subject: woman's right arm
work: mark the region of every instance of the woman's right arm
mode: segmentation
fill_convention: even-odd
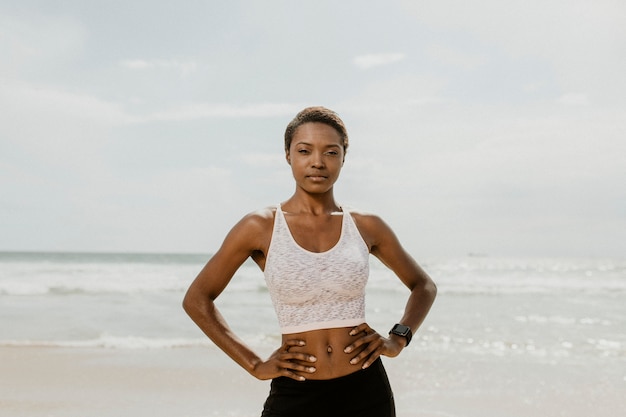
[[[293,346],[302,346],[303,341],[289,340],[273,353],[268,360],[264,361],[239,338],[232,331],[215,305],[215,300],[226,287],[237,270],[246,260],[256,252],[266,252],[272,225],[272,216],[268,217],[267,212],[251,214],[243,218],[229,233],[220,248],[202,269],[189,288],[183,300],[183,308],[191,318],[212,341],[238,364],[251,374],[259,379],[269,379],[284,375],[297,380],[303,380],[303,375],[310,372],[310,365],[306,366],[293,361],[314,362],[310,356],[303,353],[290,353],[289,348]]]

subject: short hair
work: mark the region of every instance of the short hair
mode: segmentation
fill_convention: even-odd
[[[307,123],[323,123],[335,129],[341,138],[344,151],[344,155],[347,150],[349,142],[347,130],[341,118],[333,111],[321,106],[316,106],[312,107],[308,107],[300,111],[287,126],[284,136],[285,142],[285,150],[289,152],[293,137],[298,127]]]

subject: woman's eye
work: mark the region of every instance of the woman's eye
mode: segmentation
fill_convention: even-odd
[[[304,149],[301,149],[297,151],[300,152],[298,153],[304,154],[308,153],[308,150]]]

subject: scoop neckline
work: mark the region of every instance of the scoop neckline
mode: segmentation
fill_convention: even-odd
[[[341,228],[340,235],[338,240],[332,247],[325,251],[319,252],[312,251],[305,248],[298,243],[292,233],[289,225],[285,217],[284,212],[280,203],[277,208],[281,215],[285,224],[287,231],[287,233],[294,245],[304,252],[315,255],[322,255],[327,254],[335,250],[343,240],[345,231],[346,213],[342,206],[339,206],[342,217]]]

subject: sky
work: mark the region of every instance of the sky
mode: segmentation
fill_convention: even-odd
[[[283,156],[284,127],[301,108],[319,104],[335,110],[347,125],[351,143],[335,194],[339,204],[378,214],[394,229],[404,246],[418,259],[439,256],[625,257],[626,245],[626,4],[623,0],[425,1],[185,1],[17,1],[0,0],[0,251],[213,252],[218,248],[227,232],[244,214],[288,199],[294,191],[294,182]]]

